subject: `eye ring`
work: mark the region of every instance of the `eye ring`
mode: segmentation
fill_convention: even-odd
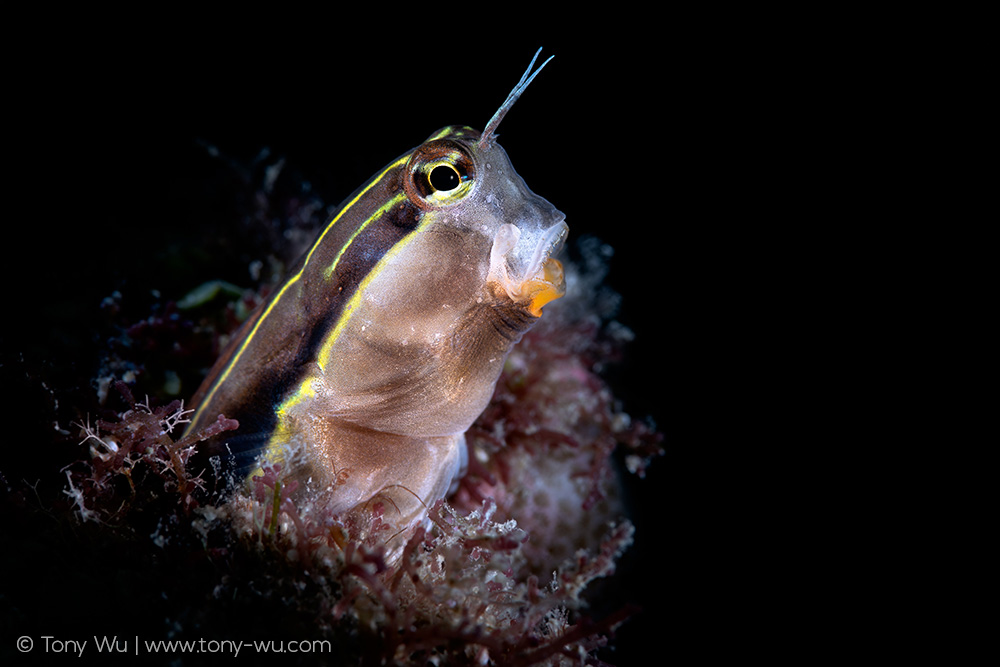
[[[424,210],[451,206],[461,201],[471,193],[476,185],[474,160],[468,148],[459,141],[440,139],[426,142],[415,150],[408,161],[404,178],[404,188],[409,199],[420,208]]]

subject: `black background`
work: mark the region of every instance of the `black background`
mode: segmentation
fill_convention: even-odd
[[[286,160],[329,205],[339,201],[389,161],[446,123],[482,127],[505,97],[538,47],[555,56],[499,127],[500,142],[529,186],[566,213],[572,236],[595,235],[615,249],[607,282],[623,297],[618,319],[637,333],[622,364],[607,375],[625,410],[638,419],[651,417],[666,437],[667,456],[654,461],[647,480],[631,486],[639,540],[624,563],[623,585],[644,611],[620,631],[619,664],[639,664],[650,649],[667,658],[694,649],[711,653],[719,620],[717,579],[731,556],[705,552],[703,522],[710,507],[703,450],[696,467],[690,450],[707,439],[696,422],[704,419],[704,376],[719,372],[712,356],[718,333],[706,327],[702,318],[720,305],[704,300],[714,287],[712,237],[728,222],[712,217],[720,195],[706,180],[719,149],[712,131],[720,110],[699,98],[705,87],[690,70],[692,56],[670,46],[670,33],[651,30],[638,41],[630,29],[592,20],[589,30],[500,29],[485,19],[432,31],[398,23],[357,26],[362,35],[345,43],[343,35],[306,17],[292,29],[258,23],[253,31],[206,29],[153,35],[144,30],[117,35],[81,35],[64,45],[59,59],[13,73],[8,104],[16,117],[4,130],[18,176],[11,193],[8,255],[23,265],[11,286],[13,311],[24,314],[4,326],[4,353],[51,349],[50,359],[74,363],[60,346],[69,330],[86,330],[91,313],[114,288],[157,289],[177,299],[190,287],[169,275],[149,275],[149,256],[165,244],[179,244],[206,211],[192,212],[191,205],[226,207],[198,188],[206,142],[238,161],[249,162],[264,148]],[[25,52],[22,61],[36,63],[36,53]]]

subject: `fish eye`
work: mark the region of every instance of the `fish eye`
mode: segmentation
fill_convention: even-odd
[[[461,176],[455,167],[449,164],[441,164],[434,167],[430,173],[429,178],[430,183],[433,188],[438,191],[451,191],[458,187],[461,182]]]
[[[420,208],[426,210],[452,206],[464,200],[476,188],[476,166],[472,155],[466,146],[461,142],[443,139],[429,141],[414,150],[406,165],[403,180],[403,184],[409,200]]]

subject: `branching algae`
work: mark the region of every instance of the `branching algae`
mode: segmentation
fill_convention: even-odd
[[[55,498],[25,487],[14,494],[20,507],[36,504],[42,517],[26,512],[24,525],[58,527],[71,515],[79,560],[117,572],[123,565],[108,554],[129,554],[126,568],[143,574],[126,610],[105,594],[90,601],[93,618],[131,620],[150,633],[177,638],[260,636],[327,641],[332,655],[300,657],[333,664],[591,664],[632,609],[619,606],[591,621],[582,613],[594,581],[611,574],[634,534],[621,503],[612,452],[638,474],[661,451],[659,434],[617,410],[612,393],[592,369],[614,356],[628,337],[598,305],[601,246],[593,239],[581,244],[583,265],[555,260],[568,230],[561,213],[526,187],[495,140],[496,125],[531,80],[533,63],[482,134],[466,127],[447,127],[393,162],[346,200],[284,283],[239,300],[258,307],[246,320],[194,400],[197,414],[178,400],[159,406],[136,398],[121,377],[144,379],[144,365],[126,358],[148,340],[198,328],[228,333],[218,317],[188,326],[209,295],[234,289],[201,290],[157,317],[127,328],[131,345],[117,349],[97,384],[106,403],[124,402],[127,409],[92,421],[80,414],[76,439],[89,455],[61,471],[62,492]],[[36,595],[18,597],[22,609],[32,609]]]

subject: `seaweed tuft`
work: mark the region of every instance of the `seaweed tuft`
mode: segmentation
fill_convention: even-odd
[[[191,378],[203,373],[207,358],[272,287],[264,267],[283,264],[272,256],[253,259],[258,270],[249,288],[212,280],[172,302],[158,297],[140,314],[129,292],[112,294],[101,307],[114,333],[106,337],[99,363],[79,367],[97,370],[58,394],[56,428],[37,438],[37,458],[53,457],[53,465],[29,467],[38,477],[3,476],[3,510],[19,548],[1,550],[4,570],[21,574],[0,594],[0,618],[24,634],[54,633],[72,622],[75,635],[106,633],[110,618],[120,635],[173,641],[220,640],[317,641],[324,654],[285,654],[287,664],[423,664],[594,665],[608,659],[617,629],[638,611],[628,598],[600,584],[612,579],[636,535],[623,488],[663,452],[662,436],[650,422],[634,420],[622,410],[601,372],[616,361],[632,334],[613,319],[620,298],[601,285],[610,250],[596,239],[584,239],[567,269],[568,293],[513,350],[489,406],[466,435],[470,467],[453,495],[429,508],[427,521],[411,534],[394,534],[385,516],[394,510],[389,499],[376,499],[362,511],[343,517],[302,499],[280,465],[267,465],[230,495],[216,492],[229,483],[218,461],[198,456],[200,443],[239,424],[223,415],[201,432],[181,435],[191,411],[176,395],[190,396]],[[274,224],[275,211],[291,211],[282,225],[301,231],[322,207],[314,202],[306,210],[271,200],[284,190],[251,183],[258,212],[242,216],[242,225]],[[29,383],[37,394],[56,404],[41,368],[33,370]],[[387,558],[389,545],[403,550],[397,561]],[[233,235],[259,244],[259,232]],[[66,618],[66,604],[87,612]],[[60,417],[69,410],[75,413],[72,428]],[[233,251],[254,257],[255,247]],[[177,655],[146,656],[172,662]]]

